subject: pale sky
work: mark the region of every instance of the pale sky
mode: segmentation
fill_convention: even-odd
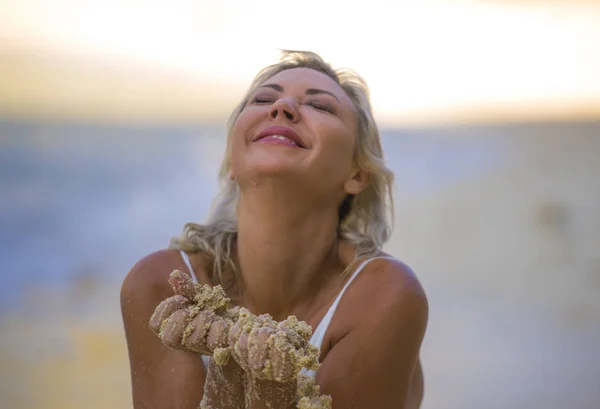
[[[117,109],[138,111],[141,117],[159,112],[175,118],[201,114],[180,109],[181,105],[199,104],[208,117],[218,117],[230,109],[259,69],[277,60],[277,48],[315,50],[335,66],[351,67],[365,78],[371,87],[373,105],[380,122],[394,124],[492,119],[600,117],[600,2],[585,1],[427,0],[370,0],[359,7],[336,1],[275,2],[262,0],[0,0],[0,41],[0,68],[13,67],[3,77],[0,71],[0,113],[51,112],[59,116],[87,106],[99,116]],[[115,89],[128,87],[136,92],[120,94],[124,100],[115,102]],[[139,102],[133,94],[141,94]]]

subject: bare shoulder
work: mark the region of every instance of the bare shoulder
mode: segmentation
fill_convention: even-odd
[[[139,260],[131,269],[124,280],[121,292],[131,295],[141,293],[144,297],[155,296],[161,300],[173,294],[168,283],[168,277],[174,269],[187,269],[181,258],[179,252],[172,250],[159,250],[148,255]]]
[[[150,317],[159,303],[163,300],[174,295],[168,280],[170,273],[175,269],[187,269],[178,252],[171,250],[160,250],[145,256],[136,263],[127,274],[121,287],[120,298],[121,308],[124,320],[126,333],[135,329],[145,331]]]
[[[429,307],[426,294],[421,284],[413,270],[400,260],[393,258],[381,258],[370,261],[358,275],[341,300],[336,317],[332,323],[332,328],[329,341],[331,346],[335,345],[350,334],[364,333],[372,341],[378,337],[387,337],[394,342],[399,342],[420,345],[428,323]]]
[[[324,359],[316,378],[324,393],[330,394],[340,407],[361,408],[418,407],[422,394],[422,381],[420,375],[419,352],[428,321],[428,304],[426,295],[414,272],[406,264],[394,259],[377,259],[369,262],[349,287],[339,306],[336,329],[332,331],[331,346]]]
[[[145,333],[149,319],[160,302],[174,295],[173,291],[169,283],[169,276],[175,269],[191,274],[179,251],[163,249],[149,254],[137,261],[127,274],[122,284],[120,295],[120,301],[126,332],[137,327]],[[137,320],[143,320],[143,324]]]
[[[166,283],[169,276],[174,269],[175,265],[180,264],[178,261],[179,255],[176,251],[170,250],[159,250],[144,257],[135,263],[125,278],[122,289],[126,291],[131,290],[135,291],[139,289],[150,291],[154,291],[163,292]]]
[[[397,339],[399,344],[409,348],[415,347],[418,352],[427,327],[429,311],[427,296],[421,284],[413,270],[404,263],[397,259],[381,259],[379,265],[374,265],[371,274],[371,278],[377,297],[371,297],[372,312],[379,315],[387,325],[383,325],[378,328],[383,337],[387,337],[391,340]]]
[[[400,301],[405,307],[407,303],[413,307],[428,309],[427,297],[423,288],[418,278],[411,268],[401,261],[395,258],[393,259],[383,259],[379,261],[383,264],[379,267],[379,276],[374,274],[374,282],[379,278],[386,289],[381,289],[382,295],[387,296],[384,299],[395,305]]]
[[[368,306],[369,314],[375,313],[387,316],[394,315],[419,322],[423,325],[427,323],[428,311],[428,301],[424,290],[416,275],[411,268],[401,261],[395,258],[375,259],[367,264],[356,280],[352,296],[355,306]]]

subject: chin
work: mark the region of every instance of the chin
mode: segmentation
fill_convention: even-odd
[[[238,167],[237,175],[243,175],[241,179],[254,181],[262,179],[277,178],[292,178],[297,176],[302,173],[300,164],[296,161],[274,158],[265,159],[252,163],[247,163],[243,166]],[[238,182],[242,181],[237,176]]]

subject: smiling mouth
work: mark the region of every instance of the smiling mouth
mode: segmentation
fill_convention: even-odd
[[[284,136],[280,135],[270,135],[270,137],[278,140],[285,141],[289,143],[299,147],[299,145],[294,141]]]
[[[283,126],[279,126],[271,125],[264,129],[254,140],[256,142],[265,142],[307,149],[302,139],[293,129]]]
[[[275,134],[271,135],[267,135],[256,140],[256,142],[269,143],[284,145],[296,147],[306,149],[306,148],[287,136]]]

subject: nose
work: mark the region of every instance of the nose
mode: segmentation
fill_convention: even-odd
[[[299,115],[296,109],[294,101],[293,101],[288,98],[280,98],[272,104],[269,114],[272,119],[280,118],[284,117],[289,120],[295,123],[299,120]]]

